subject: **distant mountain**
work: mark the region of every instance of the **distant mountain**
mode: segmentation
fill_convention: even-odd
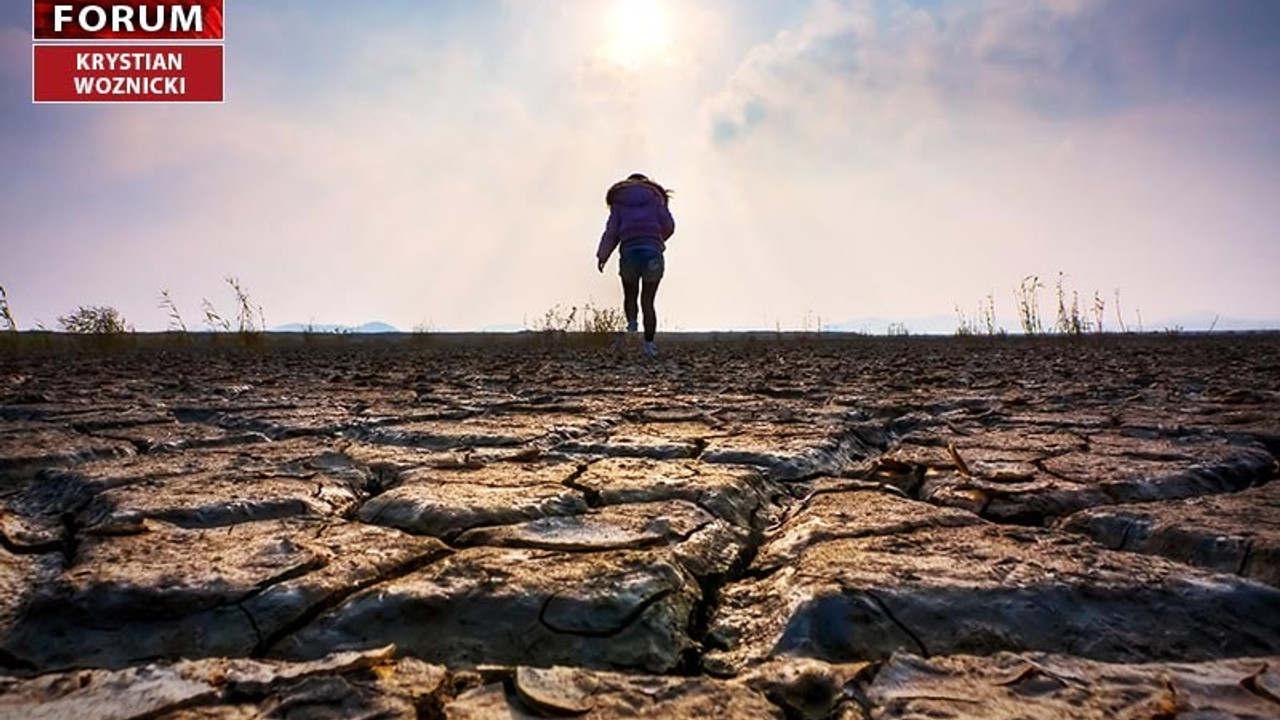
[[[378,334],[397,333],[401,332],[399,329],[389,324],[381,322],[372,322],[363,324],[352,329],[352,333],[363,334]]]
[[[304,333],[309,332],[327,334],[388,334],[401,332],[397,327],[381,322],[371,322],[356,326],[329,324],[309,324],[295,323],[283,325],[272,328],[270,332],[281,333]]]

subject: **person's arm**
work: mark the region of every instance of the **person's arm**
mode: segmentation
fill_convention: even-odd
[[[675,222],[673,217],[666,202],[663,202],[660,206],[659,217],[659,221],[663,235],[662,239],[665,243],[675,232]]]
[[[598,268],[602,270],[604,265],[618,244],[619,214],[611,208],[610,215],[600,241],[597,251]]]

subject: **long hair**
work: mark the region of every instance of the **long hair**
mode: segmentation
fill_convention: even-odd
[[[636,185],[643,185],[654,191],[662,198],[664,202],[668,202],[674,192],[640,173],[634,173],[627,178],[612,185],[606,193],[606,206],[612,206],[618,192],[624,188]]]

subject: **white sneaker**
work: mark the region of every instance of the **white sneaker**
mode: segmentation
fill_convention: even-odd
[[[656,358],[658,354],[656,347],[656,344],[652,341],[646,341],[644,344],[644,351],[645,355],[651,358]]]

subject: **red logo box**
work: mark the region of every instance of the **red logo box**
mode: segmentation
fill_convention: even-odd
[[[36,41],[55,40],[224,40],[224,0],[34,0],[33,36]]]
[[[116,45],[42,45],[33,47],[33,101],[37,103],[73,102],[78,103],[218,103],[223,101],[224,52],[222,45]]]

